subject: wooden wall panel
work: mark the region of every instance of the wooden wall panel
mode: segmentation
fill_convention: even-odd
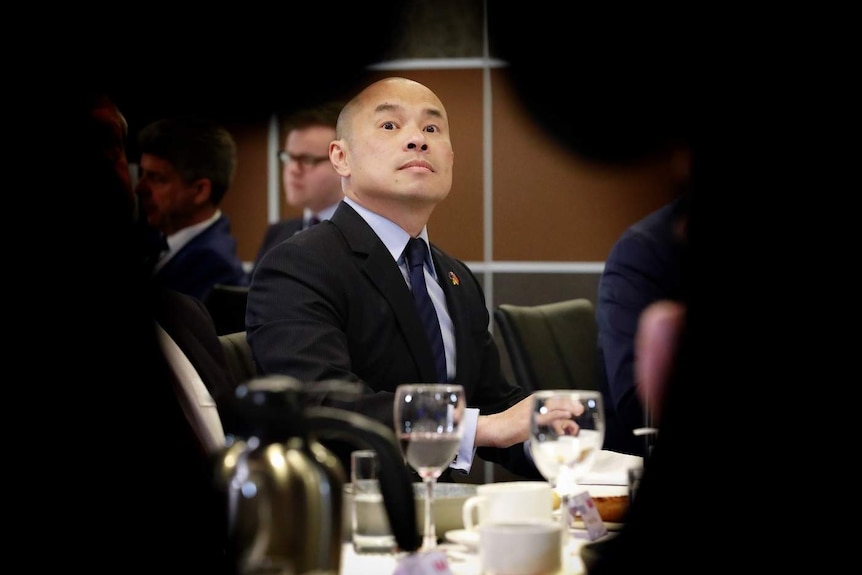
[[[268,126],[265,121],[258,121],[226,125],[237,143],[237,168],[233,184],[222,200],[221,209],[230,218],[232,234],[237,241],[238,255],[244,261],[253,261],[263,238],[267,224],[267,164],[269,160],[267,150],[267,134]]]
[[[493,261],[603,262],[614,241],[628,225],[662,205],[672,197],[670,168],[665,160],[623,169],[587,163],[546,135],[524,111],[507,84],[505,68],[491,68],[492,132]],[[386,76],[399,75],[419,81],[436,92],[448,110],[455,157],[453,187],[448,198],[437,207],[428,224],[431,240],[453,255],[467,261],[484,261],[483,239],[485,231],[483,216],[483,90],[482,69],[457,69],[372,71],[363,85]],[[253,261],[267,225],[267,163],[272,160],[267,151],[267,122],[228,126],[239,145],[239,161],[234,186],[225,197],[222,208],[230,217],[242,260]],[[283,217],[294,217],[300,212],[284,205],[279,172],[279,194]]]
[[[545,134],[525,112],[507,84],[505,68],[492,69],[493,111],[493,182],[494,226],[493,259],[501,261],[604,261],[612,244],[627,226],[669,200],[673,195],[670,185],[670,171],[667,162],[657,162],[633,168],[621,169],[588,164]]]

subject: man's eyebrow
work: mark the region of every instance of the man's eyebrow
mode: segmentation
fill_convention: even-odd
[[[443,114],[442,113],[439,109],[435,108],[428,108],[425,110],[425,114],[436,118],[443,118]]]
[[[387,103],[383,103],[378,105],[375,109],[375,113],[382,112],[393,112],[400,111],[404,108],[402,106],[395,104]],[[443,118],[443,114],[439,109],[435,108],[427,108],[423,111],[424,115],[433,117],[438,118]]]
[[[396,105],[388,103],[378,105],[375,109],[375,112],[391,112],[396,111],[401,109],[401,106]]]

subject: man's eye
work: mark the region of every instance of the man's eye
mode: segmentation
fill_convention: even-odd
[[[393,122],[384,122],[382,125],[383,128],[389,130],[391,130],[395,128],[395,126]]]
[[[428,132],[433,133],[437,132],[437,130],[436,126],[429,126],[424,129]]]

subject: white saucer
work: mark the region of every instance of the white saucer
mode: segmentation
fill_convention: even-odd
[[[448,531],[445,534],[446,541],[447,540],[454,543],[463,545],[472,550],[478,549],[479,543],[479,534],[478,530],[457,529]]]

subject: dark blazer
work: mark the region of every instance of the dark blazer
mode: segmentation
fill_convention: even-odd
[[[229,219],[223,214],[210,226],[184,246],[156,273],[156,277],[162,285],[203,300],[214,284],[237,285],[248,285],[248,279],[236,250],[236,240],[231,236]]]
[[[599,284],[596,310],[599,366],[605,377],[599,377],[604,399],[607,423],[606,427],[605,448],[643,456],[646,449],[646,438],[632,435],[632,429],[645,426],[644,411],[635,391],[634,374],[634,340],[641,312],[651,303],[661,299],[679,299],[682,295],[681,266],[682,244],[674,235],[674,224],[686,208],[685,197],[682,196],[635,223],[622,234],[609,252]]]
[[[249,343],[261,371],[289,375],[304,381],[345,380],[363,383],[364,395],[354,402],[341,402],[327,396],[321,402],[364,413],[393,429],[393,392],[399,383],[436,381],[433,358],[410,291],[394,259],[377,235],[349,205],[342,201],[332,218],[275,246],[262,259],[251,282],[246,319]],[[432,255],[452,319],[457,352],[456,383],[464,386],[468,406],[479,408],[483,414],[501,412],[528,394],[501,374],[499,352],[489,330],[489,316],[481,286],[467,266],[431,245]],[[482,459],[498,462],[519,475],[542,478],[524,454],[523,443],[504,449],[480,448],[477,453]]]
[[[303,218],[294,218],[273,223],[268,226],[262,243],[257,253],[254,264],[255,268],[263,256],[274,246],[282,241],[291,237],[303,229]]]

